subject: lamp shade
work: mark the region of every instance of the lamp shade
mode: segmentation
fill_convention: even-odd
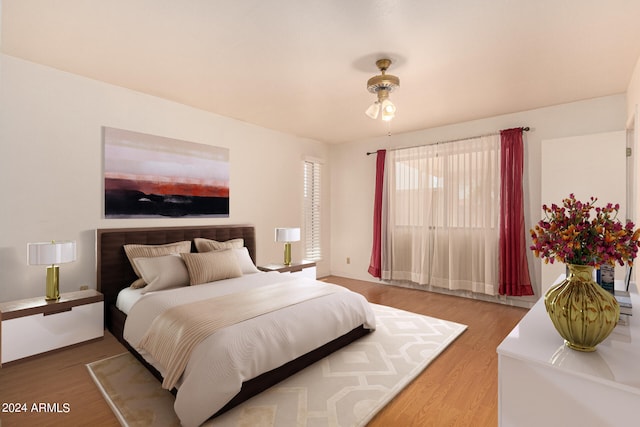
[[[76,260],[76,241],[54,241],[50,242],[29,243],[27,248],[28,262],[29,265],[51,265],[71,262]]]
[[[300,228],[275,228],[275,241],[280,242],[294,242],[300,240]]]
[[[365,113],[367,116],[373,119],[377,119],[378,116],[380,111],[381,106],[379,101],[376,101],[368,107]]]
[[[387,121],[388,121],[392,120],[395,116],[396,108],[394,104],[386,98],[382,103],[381,107],[382,115],[382,120]]]

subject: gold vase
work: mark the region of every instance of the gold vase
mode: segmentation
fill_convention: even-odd
[[[573,349],[586,352],[594,351],[597,345],[605,339],[614,329],[619,319],[619,306],[613,295],[605,290],[593,280],[593,266],[568,264],[569,276],[560,283],[547,291],[544,301],[547,312],[555,328],[564,339],[567,346]]]

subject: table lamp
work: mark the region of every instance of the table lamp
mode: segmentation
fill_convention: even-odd
[[[285,242],[284,251],[284,265],[289,266],[291,265],[291,242],[298,241],[300,240],[300,228],[275,228],[275,241],[280,242]]]
[[[27,252],[29,265],[48,265],[47,269],[46,284],[46,301],[58,300],[60,296],[59,291],[59,268],[58,264],[71,262],[76,260],[76,241],[52,241],[48,242],[29,243]]]

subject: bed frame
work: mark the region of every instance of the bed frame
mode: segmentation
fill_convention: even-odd
[[[238,238],[242,238],[254,263],[256,259],[256,250],[255,231],[253,225],[224,225],[169,227],[96,229],[97,283],[97,290],[104,294],[105,320],[106,328],[157,378],[162,381],[160,373],[145,361],[123,338],[123,332],[126,315],[115,306],[117,296],[121,289],[128,287],[137,278],[124,251],[124,244],[163,244],[186,240],[192,241],[192,253],[196,250],[192,239],[203,238],[224,241]],[[361,326],[335,340],[276,369],[244,383],[240,392],[223,408],[214,415],[219,415],[264,390],[362,336],[370,331]]]

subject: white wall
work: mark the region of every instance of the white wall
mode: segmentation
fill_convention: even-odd
[[[369,139],[331,147],[332,176],[331,239],[331,274],[365,280],[375,280],[367,272],[371,248],[373,198],[375,175],[375,156],[365,156],[366,152],[384,148],[405,147],[495,132],[501,129],[523,126],[528,126],[532,129],[525,135],[525,210],[527,231],[541,216],[541,140],[625,129],[626,111],[626,100],[623,94],[499,116],[480,120],[408,133]],[[534,258],[529,250],[529,262],[532,280],[536,296],[532,301],[540,297],[541,277],[540,261]],[[381,135],[385,134],[385,128],[381,123],[372,121],[371,126],[379,126]],[[345,262],[348,256],[351,261],[350,265]]]
[[[624,220],[627,202],[626,181],[626,131],[617,131],[546,140],[541,143],[541,201],[549,205],[554,203],[558,204],[570,194],[574,194],[577,200],[588,201],[590,197],[596,197],[596,206],[604,206],[608,203],[620,204],[619,219]],[[565,273],[565,264],[561,263],[542,264],[541,273],[541,292],[546,292],[559,276]],[[616,279],[624,280],[626,269],[615,266]],[[575,153],[581,153],[577,159]]]
[[[627,146],[632,148],[634,154],[636,154],[627,167],[631,170],[631,186],[630,197],[636,201],[630,212],[630,216],[636,225],[640,224],[640,203],[638,179],[640,175],[640,144],[640,57],[639,57],[630,80],[627,92],[627,127],[628,135]],[[638,275],[636,271],[635,276],[636,282]]]
[[[627,123],[630,124],[635,120],[635,116],[639,105],[640,105],[640,57],[639,57],[630,80],[627,91]]]
[[[280,133],[157,98],[7,56],[0,55],[0,302],[44,295],[45,267],[26,265],[26,246],[28,242],[74,239],[78,245],[78,261],[60,266],[61,292],[76,290],[83,284],[95,289],[95,228],[242,223],[256,225],[258,263],[279,262],[282,258],[282,245],[273,241],[273,229],[277,227],[302,225],[302,159],[309,156],[327,160],[329,147],[323,143]],[[221,219],[103,219],[102,157],[101,126],[107,126],[228,148],[230,152],[230,217]],[[318,266],[319,275],[329,274],[329,170],[327,166],[323,197],[327,208],[323,250],[328,261]],[[293,243],[294,258],[302,258],[302,243]]]

